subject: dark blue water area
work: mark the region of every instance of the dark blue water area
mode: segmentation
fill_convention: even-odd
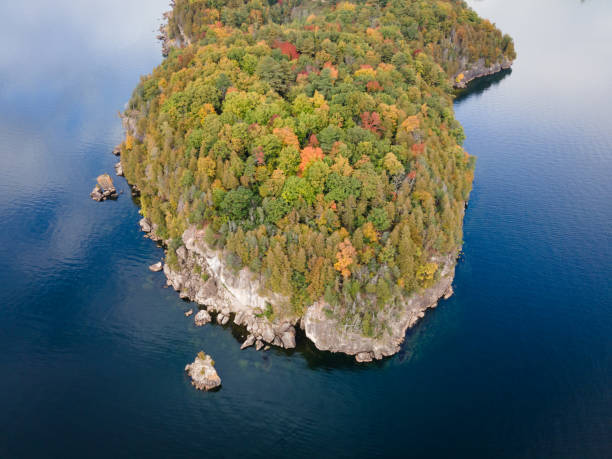
[[[241,329],[211,325],[197,329],[182,313],[193,306],[165,287],[164,276],[146,269],[164,254],[138,230],[139,213],[122,178],[114,180],[123,193],[116,202],[94,203],[88,196],[98,174],[113,171],[112,149],[123,137],[118,114],[140,77],[162,61],[155,37],[167,0],[0,3],[0,42],[0,147],[0,457],[590,457],[612,457],[612,100],[611,3],[604,1],[473,1],[475,9],[515,37],[519,57],[511,73],[481,81],[455,103],[456,115],[466,130],[465,149],[478,157],[474,187],[465,219],[464,246],[454,285],[456,293],[409,332],[400,354],[380,362],[359,366],[349,358],[316,351],[303,337],[294,352],[239,350]],[[216,393],[202,393],[192,388],[183,368],[202,349],[214,356],[224,386]]]

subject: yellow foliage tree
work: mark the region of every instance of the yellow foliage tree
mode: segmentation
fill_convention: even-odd
[[[438,269],[438,263],[430,262],[425,264],[418,267],[417,271],[416,276],[423,286],[427,287],[431,284]]]

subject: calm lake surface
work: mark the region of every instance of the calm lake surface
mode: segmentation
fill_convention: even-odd
[[[382,362],[358,366],[350,359],[317,352],[303,340],[295,352],[241,350],[230,327],[210,326],[197,329],[182,313],[191,306],[164,285],[164,276],[146,269],[164,254],[138,230],[138,209],[127,192],[115,202],[94,203],[88,196],[98,173],[113,172],[112,148],[123,138],[118,115],[139,79],[162,60],[155,33],[169,0],[45,1],[0,3],[0,152],[0,457],[403,457],[612,457],[612,45],[612,2],[605,0],[473,0],[472,6],[514,37],[519,56],[512,73],[486,81],[456,102],[456,114],[467,132],[466,149],[478,157],[475,185],[465,219],[464,251],[454,284],[456,295],[444,302],[409,333],[401,354]],[[224,387],[217,393],[194,391],[183,370],[201,348],[214,356]],[[128,192],[125,180],[118,179],[118,189]]]

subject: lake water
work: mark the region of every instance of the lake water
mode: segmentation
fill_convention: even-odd
[[[318,352],[302,339],[295,352],[241,350],[232,328],[209,325],[198,329],[182,313],[191,306],[164,285],[164,276],[146,269],[164,254],[138,230],[138,209],[127,192],[115,202],[94,203],[88,196],[98,173],[113,172],[112,148],[123,136],[118,116],[139,78],[162,60],[155,34],[168,0],[1,2],[0,7],[0,127],[0,457],[380,457],[612,457],[612,5],[608,0],[474,0],[471,5],[514,37],[519,56],[512,73],[485,81],[456,103],[456,114],[467,132],[466,149],[478,157],[475,183],[465,221],[464,249],[454,285],[456,293],[409,332],[401,354],[377,363],[357,366],[351,359]],[[183,370],[201,348],[214,356],[224,387],[217,393],[203,393],[193,389]],[[129,191],[123,179],[116,180],[121,191]]]

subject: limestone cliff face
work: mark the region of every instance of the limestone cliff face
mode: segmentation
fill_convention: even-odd
[[[448,298],[452,293],[452,282],[454,276],[456,253],[434,260],[443,266],[438,280],[433,286],[411,296],[398,308],[383,313],[377,318],[388,324],[388,330],[382,336],[366,337],[359,331],[342,326],[337,319],[326,313],[327,305],[323,302],[317,302],[308,307],[303,317],[285,317],[268,319],[264,314],[268,304],[281,306],[289,303],[287,298],[265,290],[258,275],[245,268],[235,272],[228,268],[221,257],[221,252],[210,248],[204,240],[204,231],[191,226],[182,235],[184,245],[177,249],[177,265],[173,268],[166,264],[164,270],[168,284],[178,291],[181,298],[192,300],[203,306],[209,311],[218,313],[217,322],[226,323],[232,313],[236,324],[245,326],[250,334],[245,342],[246,346],[263,342],[288,349],[295,347],[296,324],[300,321],[306,335],[318,349],[354,355],[357,361],[369,361],[392,355],[399,351],[407,330],[423,317],[426,310],[435,307],[441,297]],[[155,239],[154,226],[144,218],[140,227]]]
[[[295,347],[295,325],[299,317],[286,317],[269,320],[264,314],[268,304],[285,304],[289,301],[283,296],[271,293],[265,293],[259,277],[245,268],[235,273],[226,266],[221,257],[221,253],[208,247],[204,240],[204,233],[193,226],[185,231],[182,237],[185,245],[177,249],[178,267],[172,268],[166,264],[163,269],[170,285],[179,292],[181,298],[189,299],[205,306],[210,311],[217,312],[224,318],[234,314],[234,322],[239,325],[244,325],[256,341],[266,342],[280,347],[289,348]]]
[[[482,58],[456,75],[454,75],[454,87],[458,89],[465,89],[470,82],[478,78],[495,74],[503,70],[509,69],[513,63],[511,60],[506,59],[488,66],[485,65],[485,60]],[[463,79],[458,77],[463,74]],[[467,65],[466,61],[465,65]]]

